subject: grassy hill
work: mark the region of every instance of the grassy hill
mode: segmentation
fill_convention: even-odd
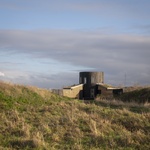
[[[31,150],[29,149],[41,150],[104,150],[112,149],[119,150],[129,150],[133,149],[146,150],[150,149],[150,110],[149,105],[134,105],[134,110],[132,105],[121,102],[113,101],[111,102],[102,100],[86,104],[83,102],[52,94],[50,91],[33,87],[9,84],[8,83],[0,82],[0,149],[9,150]]]
[[[150,103],[150,87],[145,87],[141,88],[138,88],[134,90],[130,90],[124,93],[122,94],[124,95],[121,95],[120,99],[125,102],[133,102],[142,103],[146,103],[146,102]]]

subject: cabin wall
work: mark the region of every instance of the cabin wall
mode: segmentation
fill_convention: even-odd
[[[108,90],[107,88],[100,86],[99,85],[98,90],[101,91],[101,95],[104,96],[109,96],[107,97],[112,96],[113,96],[113,90]]]
[[[71,88],[66,89],[68,88],[64,89],[63,90],[63,96],[66,96],[72,98],[78,98],[78,100],[81,96],[82,97],[83,86],[79,86]]]
[[[98,83],[104,83],[104,73],[102,72],[80,72],[79,77],[79,82],[80,84],[84,84],[83,89],[83,99],[94,99],[96,95],[96,90],[97,92],[96,85]]]

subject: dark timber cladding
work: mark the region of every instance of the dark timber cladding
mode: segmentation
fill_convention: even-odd
[[[98,90],[98,87],[95,85],[98,83],[104,83],[104,73],[102,72],[80,72],[79,77],[79,82],[80,84],[84,84],[83,89],[83,98],[85,99],[89,99],[94,98]]]

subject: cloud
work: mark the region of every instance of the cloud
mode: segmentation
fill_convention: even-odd
[[[69,30],[36,30],[32,31],[14,30],[0,30],[0,52],[6,53],[6,55],[23,55],[33,60],[49,60],[53,59],[62,64],[70,64],[70,66],[77,66],[84,71],[84,67],[89,68],[94,71],[104,71],[106,76],[104,81],[110,82],[114,84],[120,84],[123,82],[125,72],[127,75],[129,84],[132,83],[138,82],[142,84],[150,84],[149,77],[150,72],[150,68],[149,64],[150,62],[149,58],[150,54],[150,37],[148,36],[127,34],[109,33],[104,33],[102,30],[88,31],[75,30],[77,31]],[[56,84],[64,85],[61,81],[62,79],[65,84],[65,78],[69,80],[67,82],[69,85],[70,80],[75,81],[75,78],[79,78],[74,76],[73,75],[73,79],[68,77],[67,75],[62,76],[61,73],[62,71],[60,67],[60,72],[58,76],[51,76],[51,74],[48,74],[50,82],[51,81],[54,86],[54,81],[59,83]],[[42,83],[39,76],[33,75],[29,74],[29,80],[31,83],[31,78],[35,77],[33,81],[42,85]],[[50,80],[53,77],[56,80]],[[67,70],[72,70],[71,67]],[[45,83],[49,80],[45,80]],[[58,66],[59,69],[59,63]]]
[[[16,84],[20,84],[36,86],[42,88],[61,88],[65,86],[76,84],[78,84],[78,73],[69,72],[53,73],[38,73],[22,71],[12,70],[6,70],[6,72],[7,76],[3,76],[3,80],[8,82],[12,82]],[[4,74],[0,72],[0,76]]]
[[[0,76],[5,76],[5,74],[1,72],[0,71]]]
[[[70,63],[75,65],[88,66],[92,67],[94,66],[98,66],[97,62],[105,62],[105,65],[114,61],[117,62],[117,61],[124,62],[128,63],[128,61],[134,62],[140,60],[141,60],[140,64],[143,62],[148,61],[149,52],[150,44],[150,37],[137,35],[136,36],[132,35],[128,35],[106,34],[99,32],[101,31],[93,32],[89,32],[61,30],[59,31],[48,30],[46,31],[0,31],[0,41],[1,51],[5,50],[6,52],[28,54],[35,58],[50,58],[58,60],[58,61]],[[89,59],[84,59],[86,57]]]

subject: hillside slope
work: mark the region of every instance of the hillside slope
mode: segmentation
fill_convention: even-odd
[[[130,112],[127,108],[121,107],[117,107],[117,109],[111,108],[108,104],[107,106],[103,106],[98,103],[86,104],[80,101],[58,96],[51,93],[47,90],[30,87],[23,86],[4,83],[0,82],[0,143],[0,149],[13,150],[18,149],[18,150],[22,149],[53,150],[83,150],[116,149],[114,150],[120,149],[124,150],[129,149],[141,149],[148,150],[150,146],[150,112],[148,111],[142,113]]]
[[[148,88],[141,88],[131,91],[130,91],[123,93],[124,94],[120,96],[120,98],[122,101],[129,102],[145,103],[147,102],[150,103],[150,87],[146,87]]]

